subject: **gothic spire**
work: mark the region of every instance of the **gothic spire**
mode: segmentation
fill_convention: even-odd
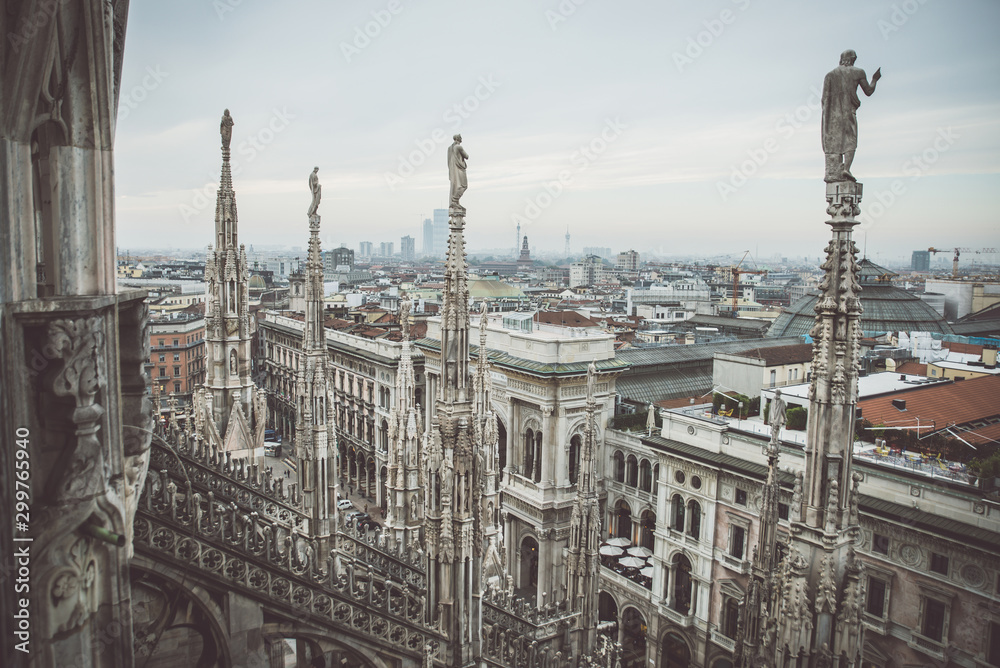
[[[409,333],[411,300],[405,298],[401,301],[399,318],[403,336],[400,362],[396,378],[395,394],[390,411],[387,462],[388,473],[387,486],[388,491],[386,528],[400,545],[408,546],[419,536],[419,526],[422,516],[418,461],[420,432],[419,425],[419,408],[416,404],[416,386]]]
[[[438,625],[449,636],[448,665],[464,666],[476,663],[481,654],[481,630],[482,562],[486,546],[483,531],[483,490],[486,455],[481,430],[476,428],[476,404],[480,402],[471,392],[475,379],[470,373],[469,329],[470,325],[464,231],[466,209],[456,202],[466,188],[465,161],[467,157],[456,135],[456,144],[448,151],[452,197],[449,213],[450,229],[441,315],[440,376],[426,446],[426,483],[424,535],[429,583],[427,621]]]
[[[222,162],[215,217],[215,245],[209,247],[206,256],[206,371],[205,386],[211,395],[211,419],[222,442],[215,444],[219,448],[236,449],[259,446],[263,436],[263,429],[251,430],[250,417],[262,423],[264,418],[254,413],[256,389],[250,375],[249,272],[245,248],[239,244],[237,209],[230,164],[230,144],[234,122],[227,108],[220,123]],[[231,424],[234,415],[244,415],[242,422]]]
[[[317,214],[319,185],[316,176],[317,169],[309,180],[314,199],[308,215],[310,233],[306,271],[306,317],[303,335],[303,354],[296,385],[296,420],[295,441],[300,482],[306,508],[311,517],[311,531],[319,542],[321,554],[326,554],[335,535],[336,521],[335,492],[339,484],[339,475],[336,469],[336,439],[332,374],[332,367],[326,347],[325,331],[323,271],[320,236],[321,217]]]
[[[596,483],[596,420],[597,404],[595,391],[596,383],[596,365],[591,361],[587,374],[587,397],[585,430],[582,451],[579,457],[579,471],[577,477],[577,493],[572,511],[567,560],[567,591],[572,609],[580,612],[581,653],[591,652],[595,646],[598,602],[600,525],[601,519]]]

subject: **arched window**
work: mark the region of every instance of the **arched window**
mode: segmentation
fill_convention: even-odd
[[[659,464],[656,464],[653,468],[652,492],[654,496],[658,494],[659,468]]]
[[[629,455],[626,461],[626,484],[633,487],[637,487],[638,473],[637,461],[634,455]]]
[[[651,491],[652,483],[652,471],[651,466],[648,460],[644,459],[640,462],[639,469],[639,486],[640,490],[648,492]]]
[[[389,430],[387,421],[384,418],[381,423],[380,446],[383,451],[387,451],[388,447]]]
[[[675,531],[684,532],[685,516],[685,507],[683,499],[680,495],[674,495],[672,499],[672,519],[671,526]]]
[[[664,636],[661,646],[661,664],[662,668],[689,668],[691,659],[691,652],[687,645],[681,637],[675,633],[669,633]]]
[[[520,589],[531,591],[531,597],[536,597],[538,581],[539,549],[537,541],[532,537],[528,536],[523,539],[520,549],[520,570],[519,574],[520,578]]]
[[[690,522],[689,535],[696,539],[700,539],[701,510],[700,505],[697,501],[692,499],[688,504],[688,510],[690,517]]]
[[[524,437],[524,450],[523,473],[525,477],[532,478],[535,453],[534,440],[534,431],[530,428],[526,430]]]
[[[656,515],[652,510],[648,510],[643,513],[641,520],[641,532],[639,544],[643,547],[653,550],[655,541],[654,536],[656,521]]]
[[[537,483],[541,481],[542,467],[543,458],[542,453],[542,432],[540,430],[535,433],[535,456],[534,475],[533,480]]]
[[[687,557],[682,554],[677,554],[674,558],[673,563],[675,575],[674,580],[674,592],[673,609],[685,615],[691,610],[692,598],[691,564]]]
[[[499,490],[501,482],[505,474],[504,472],[507,465],[507,435],[506,428],[502,422],[497,420],[498,428],[498,463],[499,469],[498,474],[495,479],[496,483],[496,489]]]
[[[620,451],[615,451],[613,455],[614,471],[614,479],[618,482],[624,482],[625,478],[625,462],[623,453]]]
[[[615,532],[617,537],[632,539],[632,527],[631,510],[629,504],[623,500],[619,500],[616,505],[615,510]]]
[[[625,608],[622,617],[622,666],[645,666],[647,659],[646,638],[647,624],[642,615],[634,608]]]
[[[570,443],[568,463],[568,476],[570,484],[577,484],[579,473],[580,462],[581,440],[580,435],[574,435],[571,439]]]

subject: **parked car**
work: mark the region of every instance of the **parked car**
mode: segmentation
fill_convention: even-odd
[[[382,531],[382,526],[378,522],[369,516],[364,518],[358,518],[356,521],[359,527],[367,528],[367,530],[372,531]]]
[[[348,499],[343,499],[338,501],[337,502],[337,508],[342,511],[353,508],[353,503]]]

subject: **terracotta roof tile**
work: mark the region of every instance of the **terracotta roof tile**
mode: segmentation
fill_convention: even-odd
[[[894,372],[901,374],[914,375],[927,376],[927,364],[922,364],[910,361],[912,362],[906,362],[896,367]]]
[[[956,382],[938,383],[864,399],[858,402],[864,418],[874,424],[883,424],[900,427],[916,427],[918,423],[922,425],[934,425],[933,431],[938,431],[950,425],[962,425],[994,416],[1000,415],[1000,376],[984,376]],[[894,399],[905,401],[905,409],[901,410],[892,404]],[[921,430],[922,434],[931,433]]]

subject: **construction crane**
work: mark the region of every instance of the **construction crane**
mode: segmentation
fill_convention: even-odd
[[[993,248],[987,248],[977,249],[961,247],[952,249],[940,249],[931,247],[927,250],[933,254],[940,252],[954,252],[952,278],[958,278],[958,265],[961,252],[978,254],[982,253],[989,254],[998,253],[997,249]]]
[[[738,317],[738,300],[739,278],[740,274],[767,274],[767,270],[740,270],[740,267],[750,253],[748,249],[741,260],[732,270],[733,278],[732,303],[732,315],[734,318]]]

